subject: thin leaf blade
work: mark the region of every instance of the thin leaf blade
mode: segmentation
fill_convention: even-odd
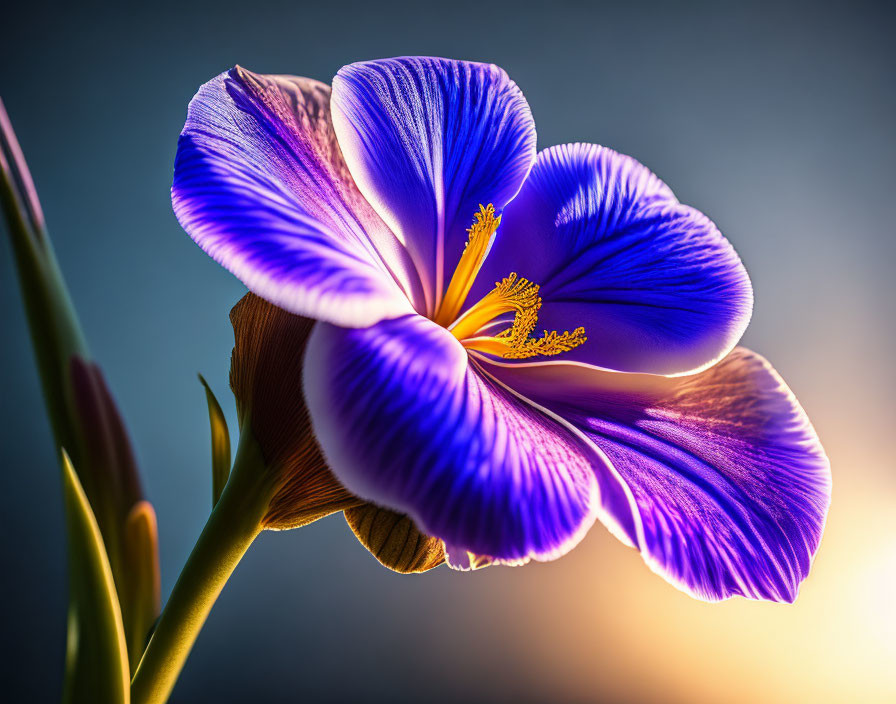
[[[127,650],[119,602],[108,558],[96,520],[68,454],[63,450],[63,482],[66,511],[72,596],[69,619],[70,623],[67,651],[67,676],[64,701],[68,704],[80,704],[84,702],[107,702],[111,704],[128,704],[130,700],[130,682]]]
[[[213,497],[212,506],[216,505],[229,476],[231,464],[231,453],[229,429],[222,409],[210,387],[203,376],[199,374],[199,379],[205,390],[208,407],[211,433],[212,469],[212,489]]]

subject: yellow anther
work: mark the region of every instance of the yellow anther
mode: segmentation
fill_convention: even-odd
[[[540,338],[530,338],[515,346],[511,346],[502,356],[509,359],[521,359],[536,356],[553,356],[570,350],[584,343],[586,339],[584,327],[578,327],[572,332],[567,331],[562,333],[544,331],[544,335]]]
[[[513,272],[496,284],[492,291],[471,307],[457,320],[458,315],[480,269],[492,237],[500,223],[500,217],[495,217],[494,207],[490,204],[479,208],[473,225],[468,229],[469,239],[434,320],[447,328],[465,347],[509,359],[522,359],[537,356],[553,356],[580,346],[587,340],[584,328],[579,327],[570,332],[545,331],[541,338],[530,337],[536,326],[542,302],[537,285]],[[486,326],[495,322],[498,317],[512,312],[515,316],[509,327],[494,335],[484,335]]]
[[[450,330],[466,347],[509,359],[521,359],[536,356],[553,356],[577,347],[587,340],[584,328],[580,326],[571,332],[544,331],[543,337],[537,338],[529,337],[536,326],[542,300],[538,293],[540,287],[512,272],[508,277],[499,282],[492,291],[470,309]],[[472,337],[497,316],[511,311],[515,313],[513,325],[493,336]]]
[[[496,284],[495,288],[465,313],[449,330],[460,340],[473,336],[484,326],[500,315],[511,312],[516,312],[513,326],[501,335],[513,333],[515,339],[524,340],[534,328],[537,320],[537,313],[541,306],[541,299],[538,295],[539,287],[526,279],[519,277],[516,273],[512,273]]]
[[[476,213],[473,225],[467,230],[468,240],[444,297],[434,318],[435,322],[446,327],[455,320],[463,305],[483,262],[493,235],[500,224],[501,216],[496,217],[494,206],[490,204],[486,206],[480,205],[480,211]]]

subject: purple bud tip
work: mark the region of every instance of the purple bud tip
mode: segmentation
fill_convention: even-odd
[[[0,98],[0,170],[7,185],[11,190],[15,205],[36,238],[42,240],[43,236],[45,221],[35,187],[11,123],[2,100]]]

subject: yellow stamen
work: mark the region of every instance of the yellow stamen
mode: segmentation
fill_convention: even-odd
[[[490,242],[501,221],[500,216],[496,217],[494,206],[490,204],[486,206],[480,205],[480,210],[475,215],[475,223],[467,230],[469,237],[463,253],[449,284],[447,291],[434,318],[435,322],[446,327],[454,321],[462,307],[484,260]]]
[[[513,345],[503,334],[492,337],[480,337],[464,339],[463,343],[466,348],[484,352],[508,359],[523,359],[535,356],[553,356],[571,350],[587,341],[584,328],[580,327],[571,332],[544,331],[542,338],[528,338],[519,344]]]
[[[435,322],[445,327],[467,348],[509,359],[523,359],[535,356],[553,356],[580,346],[587,340],[584,328],[579,327],[570,332],[545,331],[541,338],[530,337],[537,324],[538,314],[542,304],[538,285],[513,273],[496,283],[494,289],[474,305],[458,320],[457,317],[480,269],[492,237],[500,223],[501,217],[495,217],[493,204],[481,207],[468,231],[469,239],[437,313],[434,317]],[[493,336],[479,336],[486,326],[500,316],[511,312],[515,314],[512,325]]]
[[[538,294],[539,286],[512,273],[497,284],[494,289],[468,311],[450,330],[469,349],[473,349],[509,359],[522,359],[535,356],[553,356],[577,347],[587,340],[583,327],[561,333],[545,330],[541,338],[530,338],[535,327],[542,300]],[[494,336],[471,337],[496,317],[507,312],[516,312],[511,326]]]
[[[473,336],[485,325],[501,314],[512,312],[516,313],[513,326],[500,335],[514,333],[514,340],[523,341],[534,328],[537,320],[537,313],[541,306],[541,299],[538,295],[539,287],[526,279],[518,277],[516,273],[511,273],[508,277],[497,283],[494,289],[465,313],[449,330],[460,340]]]
[[[578,327],[572,332],[566,331],[562,333],[555,331],[549,332],[545,330],[541,338],[530,338],[516,346],[512,346],[501,356],[511,359],[521,359],[536,356],[553,356],[570,350],[584,343],[586,339],[584,327]]]

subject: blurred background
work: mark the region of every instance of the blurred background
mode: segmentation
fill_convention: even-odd
[[[174,152],[188,101],[200,84],[237,62],[257,72],[302,74],[326,81],[346,62],[404,54],[429,54],[494,62],[504,67],[523,89],[535,114],[541,147],[577,140],[601,143],[641,159],[673,187],[680,199],[708,213],[735,244],[753,278],[757,307],[744,343],[771,359],[812,417],[833,464],[834,501],[816,565],[794,606],[736,600],[712,606],[694,601],[651,573],[635,553],[597,525],[578,548],[559,562],[460,574],[443,567],[420,577],[400,577],[380,567],[355,540],[339,515],[296,532],[263,535],[240,566],[211,614],[172,698],[174,702],[455,702],[896,702],[896,546],[893,442],[896,146],[894,15],[884,4],[842,3],[532,3],[267,2],[211,3],[80,4],[79,11],[38,2],[5,4],[0,17],[0,91],[31,165],[60,261],[91,345],[125,413],[160,524],[163,596],[169,592],[211,508],[207,404],[195,372],[204,373],[236,426],[227,380],[232,335],[227,312],[245,291],[240,283],[199,250],[177,225],[168,200]],[[0,662],[4,701],[58,701],[61,686],[67,589],[60,482],[7,241],[0,244],[0,455],[3,639],[9,650]]]

